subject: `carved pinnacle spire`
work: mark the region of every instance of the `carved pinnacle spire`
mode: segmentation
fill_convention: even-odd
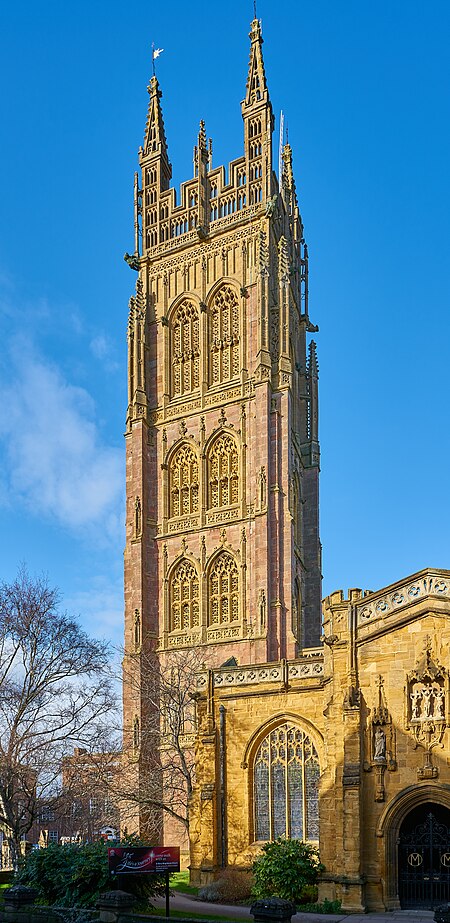
[[[251,24],[251,30],[249,34],[251,42],[248,76],[246,87],[246,96],[243,106],[248,107],[261,102],[261,101],[268,102],[268,93],[262,51],[262,46],[263,42],[260,19],[255,18]]]
[[[308,366],[310,378],[313,380],[317,380],[319,371],[318,367],[317,354],[317,348],[316,344],[314,340],[312,340],[309,345],[309,361]]]
[[[208,150],[207,145],[205,127],[205,123],[203,119],[201,119],[200,122],[198,138],[198,150],[201,152]]]
[[[153,75],[147,88],[150,96],[148,110],[146,127],[144,141],[144,155],[155,154],[164,155],[167,161],[167,145],[165,133],[164,124],[160,100],[162,96],[157,78]]]

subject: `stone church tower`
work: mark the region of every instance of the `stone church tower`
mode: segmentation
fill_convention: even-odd
[[[308,258],[294,180],[290,145],[283,146],[281,182],[274,173],[272,143],[274,120],[263,63],[261,26],[257,18],[251,23],[249,69],[242,111],[244,130],[244,153],[225,167],[212,164],[212,145],[201,122],[194,154],[194,176],[182,184],[179,205],[173,187],[157,78],[151,77],[144,145],[139,151],[140,175],[135,178],[135,253],[125,258],[137,273],[136,293],[130,300],[128,335],[128,405],[126,427],[126,456],[125,645],[138,675],[152,651],[161,659],[171,650],[202,649],[210,666],[219,666],[233,658],[237,663],[258,664],[291,659],[320,643],[321,553],[318,520],[319,445],[318,440],[318,372],[315,343],[306,338],[314,330],[308,314]],[[125,725],[138,751],[147,718],[144,697],[125,692]]]

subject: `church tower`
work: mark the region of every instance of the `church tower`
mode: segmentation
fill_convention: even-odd
[[[135,253],[125,258],[137,273],[136,294],[131,298],[128,331],[128,400],[126,435],[125,655],[132,657],[136,674],[145,669],[144,660],[153,651],[160,659],[173,650],[199,649],[212,667],[234,658],[238,664],[261,664],[294,657],[321,642],[321,556],[318,521],[319,444],[318,439],[318,366],[308,309],[308,256],[293,175],[291,147],[286,143],[282,152],[282,175],[278,180],[273,168],[272,136],[275,124],[263,64],[261,24],[256,18],[251,25],[248,75],[243,104],[244,152],[226,168],[212,165],[212,144],[201,121],[194,153],[194,175],[182,184],[179,204],[173,187],[157,77],[150,78],[148,118],[135,181]],[[137,748],[146,719],[144,699],[125,693],[125,724]]]

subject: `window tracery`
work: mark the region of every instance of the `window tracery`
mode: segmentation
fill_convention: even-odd
[[[182,444],[173,455],[170,464],[170,483],[169,516],[171,518],[197,513],[199,508],[199,468],[197,456],[194,450],[188,444]]]
[[[199,387],[200,367],[199,316],[196,306],[192,302],[185,300],[179,306],[173,318],[172,325],[171,361],[172,371],[172,396],[176,397],[190,392]]]
[[[318,755],[311,738],[299,727],[287,722],[272,730],[260,743],[254,759],[253,774],[254,832],[256,841],[272,840],[282,836],[314,842],[319,839],[319,826],[318,787],[320,771]]]
[[[239,499],[239,459],[237,446],[234,438],[227,433],[222,433],[214,442],[210,450],[208,462],[209,486],[208,509],[226,507],[238,503]]]
[[[172,574],[170,582],[170,599],[169,630],[174,631],[199,627],[199,580],[198,573],[193,563],[184,557],[178,564]]]
[[[211,569],[209,577],[209,610],[208,625],[215,626],[235,624],[239,621],[239,579],[236,561],[229,552],[222,552],[216,559]]]
[[[216,293],[211,307],[210,346],[211,357],[210,378],[210,383],[214,384],[229,380],[239,375],[240,368],[239,355],[239,305],[235,291],[231,286],[225,285]]]

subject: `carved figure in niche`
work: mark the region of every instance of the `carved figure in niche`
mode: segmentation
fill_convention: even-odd
[[[377,727],[375,731],[374,738],[374,761],[386,761],[386,735],[384,731],[381,727]]]
[[[434,717],[437,719],[444,719],[444,693],[442,689],[438,688],[434,693],[434,702],[435,706],[434,711]]]
[[[135,608],[134,617],[134,644],[135,650],[139,649],[141,642],[141,624],[139,610]]]
[[[420,715],[420,709],[419,705],[421,697],[421,691],[417,689],[410,693],[411,703],[411,715],[412,719],[419,719]]]
[[[133,746],[136,751],[140,745],[140,726],[139,717],[135,716],[133,727]]]
[[[431,704],[431,689],[429,686],[425,686],[422,691],[422,711],[421,718],[425,719],[433,717],[433,712]]]
[[[257,476],[258,486],[258,497],[260,509],[266,507],[266,489],[267,485],[266,476],[266,471],[264,466],[261,466]]]
[[[136,497],[135,502],[135,534],[138,535],[141,533],[141,502],[139,497]]]
[[[259,607],[260,625],[261,629],[265,629],[266,619],[266,600],[265,593],[264,589],[260,589],[259,594]]]

